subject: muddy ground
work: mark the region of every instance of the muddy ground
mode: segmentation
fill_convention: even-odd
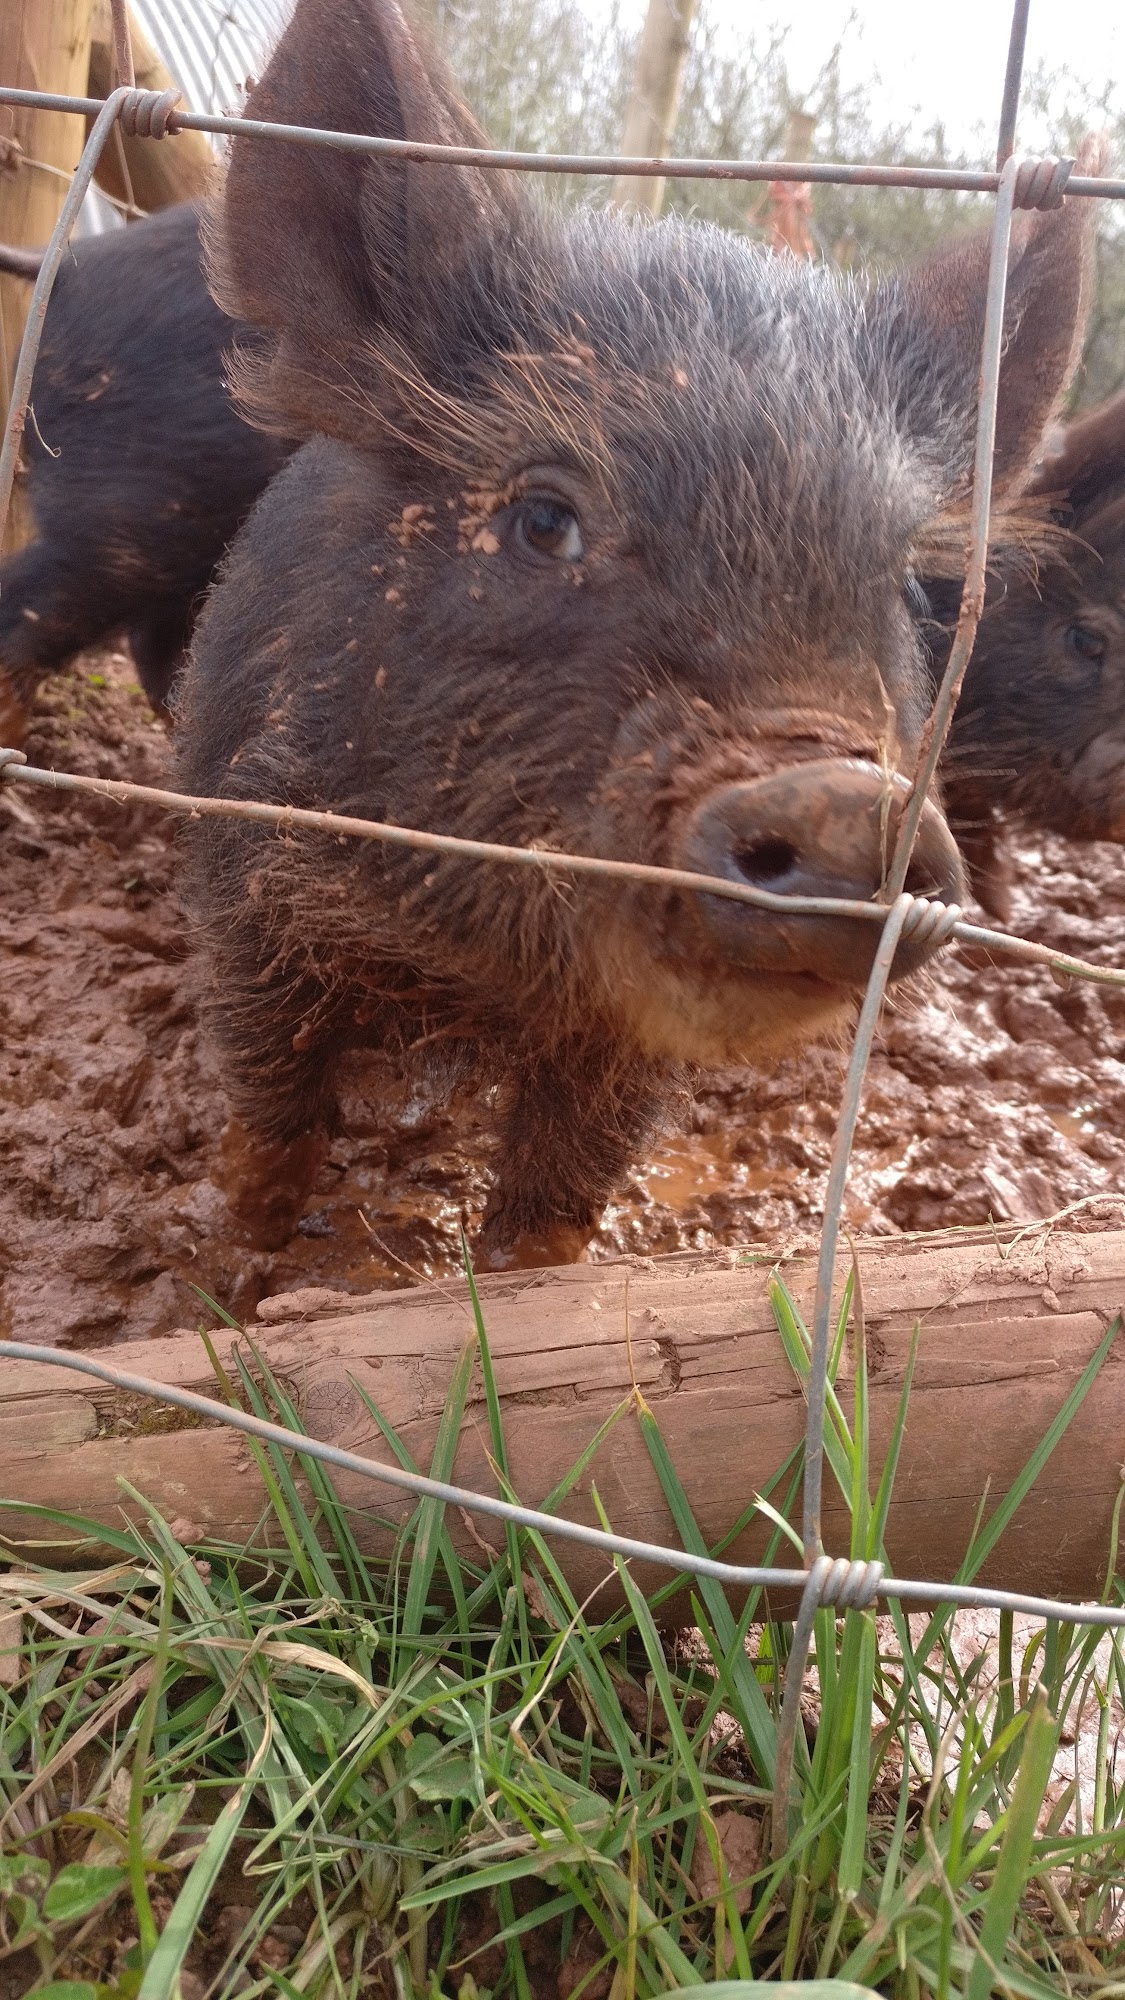
[[[237,1245],[216,1179],[226,1104],[197,1008],[186,923],[175,897],[177,822],[160,812],[6,786],[0,792],[0,1329],[10,1338],[91,1345],[211,1321],[196,1286],[242,1317],[266,1295],[319,1282],[357,1293],[452,1269],[461,1221],[479,1212],[488,1162],[487,1107],[451,1108],[421,1101],[376,1062],[357,1074],[345,1106],[347,1136],[335,1144],[297,1238],[279,1254],[251,1254]],[[1055,981],[1036,969],[978,966],[951,952],[889,1014],[870,1076],[847,1209],[851,1225],[878,1234],[1046,1215],[1125,1183],[1125,992]],[[788,1240],[817,1226],[840,1088],[843,1052],[831,1049],[788,1063],[770,1075],[713,1077],[612,1205],[592,1255]],[[150,715],[123,655],[86,660],[42,692],[29,751],[32,763],[155,784],[168,777],[168,737]],[[1025,838],[1018,848],[1014,927],[1085,957],[1125,964],[1125,873],[1119,848]]]

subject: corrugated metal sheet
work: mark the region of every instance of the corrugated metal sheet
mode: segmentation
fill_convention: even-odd
[[[217,115],[237,115],[242,108],[247,80],[261,73],[265,58],[289,16],[294,0],[129,0],[138,24],[181,90],[188,108]],[[83,206],[76,234],[97,234],[122,222],[116,210],[93,190]]]
[[[190,109],[234,116],[241,110],[247,78],[260,74],[264,58],[291,11],[291,0],[130,0],[134,16],[184,94]]]

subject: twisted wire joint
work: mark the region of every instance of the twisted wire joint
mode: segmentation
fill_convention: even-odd
[[[1052,210],[1061,206],[1066,186],[1075,165],[1075,158],[1048,159],[1024,159],[1017,169],[1013,194],[1013,207],[1024,209]]]
[[[934,945],[945,944],[951,939],[957,924],[963,919],[962,906],[931,901],[926,898],[916,898],[907,913],[902,926],[902,937]]]
[[[822,1555],[816,1559],[809,1573],[809,1587],[815,1587],[817,1600],[822,1607],[868,1608],[878,1596],[884,1575],[882,1562],[833,1558]]]
[[[127,137],[160,139],[166,136],[170,128],[170,120],[181,98],[181,92],[171,88],[160,92],[137,89],[130,90],[122,101],[118,116],[121,129]]]

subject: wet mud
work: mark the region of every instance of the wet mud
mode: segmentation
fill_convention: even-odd
[[[163,812],[6,785],[0,789],[0,1328],[7,1337],[91,1346],[212,1321],[201,1292],[241,1317],[269,1294],[315,1284],[358,1293],[450,1272],[459,1257],[459,1228],[482,1208],[490,1145],[487,1105],[444,1105],[423,1099],[377,1059],[356,1067],[344,1104],[345,1136],[334,1142],[297,1236],[279,1253],[253,1253],[240,1246],[219,1183],[226,1104],[201,1017],[187,924],[176,899],[177,821]],[[1054,980],[1038,969],[980,964],[953,950],[889,1010],[870,1074],[846,1212],[852,1227],[880,1234],[1043,1216],[1125,1185],[1125,992]],[[766,1242],[781,1247],[817,1228],[847,1048],[809,1052],[766,1075],[712,1075],[621,1189],[590,1252],[597,1257]],[[168,779],[168,735],[148,712],[126,657],[89,658],[42,690],[28,751],[34,764],[158,784]],[[1090,959],[1125,964],[1125,872],[1118,847],[1024,838],[1017,848],[1013,927]]]

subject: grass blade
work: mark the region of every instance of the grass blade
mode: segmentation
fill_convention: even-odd
[[[764,1782],[772,1785],[776,1742],[776,1724],[757,1677],[742,1645],[736,1646],[737,1624],[720,1584],[715,1579],[699,1578],[695,1583],[708,1611],[729,1674],[732,1708],[754,1752]],[[685,1550],[702,1556],[710,1553],[693,1514],[653,1412],[638,1394],[638,1418],[645,1443]]]
[[[262,1764],[273,1742],[269,1714],[260,1747],[235,1795],[223,1806],[191,1868],[149,1962],[136,2000],[176,2000],[180,1985],[180,1973],[188,1950],[197,1933],[209,1897],[239,1831]]]
[[[422,1637],[445,1516],[445,1502],[425,1497],[418,1506],[415,1536],[400,1636],[401,1664],[407,1666],[418,1649],[410,1643]],[[476,1340],[467,1341],[453,1374],[440,1421],[430,1467],[431,1478],[450,1484],[476,1355]]]
[[[1041,1689],[1036,1694],[1026,1728],[1016,1784],[980,1929],[978,1949],[967,1984],[966,2000],[989,2000],[1012,1930],[1019,1900],[1028,1876],[1038,1817],[1050,1775],[1056,1740],[1056,1727]]]

